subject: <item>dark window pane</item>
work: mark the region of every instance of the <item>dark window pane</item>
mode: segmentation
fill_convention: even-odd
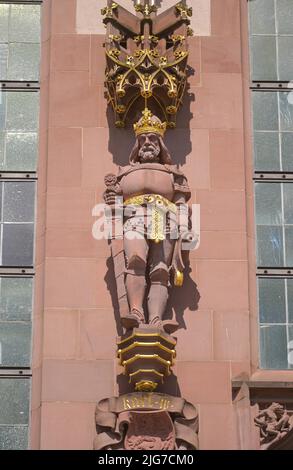
[[[9,38],[10,42],[21,42],[36,43],[40,41],[40,6],[36,5],[11,5],[11,12],[9,34]]]
[[[281,130],[286,131],[293,131],[293,102],[292,95],[287,92],[282,92],[284,93],[278,93],[279,97],[280,107],[280,112]]]
[[[287,286],[288,304],[288,309],[289,323],[293,324],[293,279],[287,279]]]
[[[280,34],[293,34],[293,7],[292,0],[277,0],[276,2],[277,18],[277,28],[278,28],[277,32]]]
[[[6,125],[6,109],[7,101],[6,96],[7,98],[7,93],[3,92],[1,93],[0,106],[0,131],[2,131],[5,129]]]
[[[33,266],[33,252],[34,230],[34,224],[5,224],[3,227],[3,235],[2,258],[2,266]]]
[[[250,40],[251,53],[252,73],[252,80],[270,80],[274,81],[278,79],[277,74],[276,47],[276,38],[273,36],[252,36]]]
[[[2,61],[0,74],[2,80],[38,80],[39,76],[40,48],[40,5],[16,5],[6,6],[0,5],[0,44],[0,64]]]
[[[8,42],[8,31],[9,13],[9,5],[6,5],[0,4],[0,42]]]
[[[288,367],[287,343],[286,326],[275,326],[261,325],[260,330],[260,341],[261,363],[261,367],[265,369],[287,369]]]
[[[280,80],[287,80],[289,81],[293,79],[293,56],[292,52],[293,48],[293,36],[289,37],[280,37],[277,39],[278,43],[278,48],[279,66],[278,64],[279,71],[278,75]],[[292,8],[293,10],[293,3]]]
[[[0,182],[0,223],[2,220],[2,196],[3,188],[3,184],[4,183]]]
[[[8,379],[0,378],[0,402],[2,405],[0,408],[0,425],[28,424],[29,420],[29,406],[30,384],[30,379]],[[2,406],[4,402],[5,406]]]
[[[254,130],[267,130],[271,131],[275,130],[277,131],[279,127],[278,120],[278,110],[277,93],[269,92],[254,92],[253,95],[253,114]]]
[[[30,132],[34,131],[38,129],[38,119],[39,97],[38,93],[32,92],[9,92],[6,97],[7,101],[7,115],[6,126],[7,130],[14,131],[26,131]]]
[[[26,80],[37,81],[39,78],[40,49],[39,44],[9,44],[9,52],[8,73],[7,80]]]
[[[293,171],[293,133],[282,133],[282,140],[281,138],[282,146],[282,167],[283,171]],[[293,98],[293,93],[292,96]]]
[[[3,92],[1,96],[0,105],[0,169],[11,171],[36,171],[36,162],[38,147],[38,120],[39,94],[32,92]]]
[[[17,278],[9,277],[2,277],[0,280],[0,320],[11,321],[25,321],[29,322],[31,320],[32,306],[32,296],[33,282],[32,278],[27,278],[21,277]]]
[[[283,247],[282,228],[277,226],[257,226],[257,262],[258,266],[271,267],[280,267],[284,265],[283,251]]]
[[[28,447],[28,426],[0,426],[0,450],[26,450]]]
[[[31,325],[29,324],[18,322],[0,322],[0,347],[1,353],[0,362],[0,366],[9,367],[29,367],[31,360]]]
[[[288,360],[289,368],[292,369],[293,369],[293,324],[290,324],[288,328],[289,337],[288,352]]]
[[[255,132],[254,137],[254,145],[255,167],[256,171],[280,171],[279,141],[279,133],[275,132]]]
[[[4,80],[7,78],[8,58],[8,46],[5,44],[1,44],[0,42],[0,80]],[[0,6],[1,8],[1,4]]]
[[[288,227],[288,225],[285,229],[285,235],[286,251],[286,255],[285,266],[289,267],[293,267],[293,226]]]
[[[288,183],[283,185],[284,197],[284,211],[285,223],[288,224],[293,224],[293,185],[292,183]]]
[[[3,214],[3,218],[4,222],[34,222],[35,182],[24,182],[13,183],[9,182],[4,184],[4,195]]]
[[[37,133],[13,133],[7,132],[6,137],[6,153],[5,170],[12,171],[35,171],[36,169],[37,154],[38,148],[38,138]]]
[[[5,164],[5,133],[2,131],[0,131],[0,168],[1,170],[4,168]]]
[[[275,34],[275,11],[274,0],[255,0],[249,3],[250,21],[250,34]]]
[[[260,323],[286,323],[286,311],[285,288],[285,279],[259,279],[259,313]]]
[[[257,225],[283,225],[282,215],[281,185],[277,183],[256,183],[255,189],[256,211],[256,221]]]

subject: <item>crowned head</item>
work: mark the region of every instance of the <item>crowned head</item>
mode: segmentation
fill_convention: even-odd
[[[134,129],[136,136],[138,136],[142,134],[149,133],[157,134],[163,138],[166,130],[166,123],[162,123],[160,119],[157,116],[153,115],[151,111],[147,108],[144,108],[146,109],[142,112],[142,116],[136,124],[134,124]]]
[[[134,129],[136,136],[136,142],[130,158],[131,163],[152,163],[171,164],[171,157],[163,141],[163,137],[166,130],[166,123],[162,123],[158,117],[152,114],[153,113],[147,108],[143,111],[142,116],[136,124],[134,124]]]

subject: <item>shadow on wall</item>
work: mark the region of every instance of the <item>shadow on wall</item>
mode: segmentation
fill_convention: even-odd
[[[116,287],[116,281],[115,277],[113,260],[111,256],[107,259],[107,271],[105,276],[104,279],[111,297],[113,310],[116,324],[116,326],[117,333],[120,337],[123,333],[123,329],[121,325],[120,314],[119,308],[118,297]]]
[[[167,319],[175,317],[179,325],[178,329],[182,328],[186,329],[186,325],[184,319],[184,313],[187,309],[193,312],[197,312],[200,298],[200,294],[197,288],[197,285],[192,278],[194,274],[191,270],[189,260],[185,262],[186,266],[184,272],[184,285],[180,288],[174,287],[171,291],[165,316]]]

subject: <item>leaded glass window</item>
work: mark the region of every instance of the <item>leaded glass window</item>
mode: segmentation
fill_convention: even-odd
[[[253,122],[255,201],[257,269],[259,306],[260,341],[260,367],[267,369],[291,369],[293,365],[292,359],[293,337],[293,165],[293,0],[249,0],[249,12],[251,71],[251,85],[253,109]]]
[[[0,450],[29,448],[30,395],[31,389],[32,333],[34,275],[35,202],[37,176],[38,137],[39,123],[39,86],[41,0],[6,1],[1,0],[0,5],[0,405]]]

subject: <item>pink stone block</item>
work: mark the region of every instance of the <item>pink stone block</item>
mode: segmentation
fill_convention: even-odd
[[[195,94],[195,100],[190,102],[190,112],[186,106],[182,111],[182,115],[183,119],[178,121],[178,127],[182,127],[181,121],[186,126],[193,128],[218,129],[242,129],[243,125],[242,96],[242,84],[241,75],[237,73],[202,73],[202,85],[200,88],[192,87],[189,92]],[[186,114],[190,115],[190,122],[186,125]]]
[[[81,180],[82,148],[82,128],[51,128],[49,132],[49,141],[48,176],[48,186],[54,187],[69,187],[80,186]]]
[[[229,362],[181,362],[177,361],[177,374],[178,382],[182,396],[193,404],[214,403],[222,404],[227,403],[231,403],[232,397],[230,378],[230,367]]]
[[[249,312],[242,312],[235,309],[233,312],[214,312],[213,320],[214,356],[215,360],[228,360],[249,362],[250,358],[250,347],[249,324]]]
[[[45,290],[46,308],[54,308],[58,307],[71,309],[79,308],[94,307],[96,292],[98,288],[97,267],[95,261],[83,259],[72,259],[52,258],[47,260],[46,267],[46,279]]]
[[[44,307],[44,281],[45,265],[44,263],[39,265],[35,268],[34,290],[33,313],[34,317],[37,317],[42,315]]]
[[[71,71],[75,70],[80,71],[89,71],[90,47],[90,35],[63,34],[59,34],[52,37],[51,46],[51,69],[58,71]]]
[[[90,62],[91,80],[92,84],[97,85],[104,86],[105,78],[106,61],[105,50],[103,46],[105,41],[105,36],[98,34],[90,36],[91,41],[90,44]]]
[[[96,260],[96,273],[95,278],[96,280],[94,293],[95,303],[95,308],[102,309],[106,309],[113,312],[114,310],[113,305],[116,305],[117,299],[116,283],[112,263],[110,259],[106,261],[102,258]],[[85,304],[82,308],[86,308]]]
[[[247,255],[246,234],[243,232],[229,231],[206,231],[202,230],[200,234],[200,244],[198,249],[191,251],[190,256],[194,259],[204,259],[227,260],[247,260]]]
[[[93,442],[95,435],[95,424],[94,420],[95,408],[95,403],[43,403],[42,410],[42,423],[41,446],[41,450],[93,450]]]
[[[49,358],[68,359],[77,357],[78,344],[79,322],[79,310],[53,309],[45,310],[44,321],[44,350],[43,354],[45,358]]]
[[[212,189],[234,189],[242,190],[245,189],[245,178],[244,155],[244,143],[242,131],[233,130],[235,131],[210,130],[210,162],[211,184]]]
[[[166,134],[166,144],[170,150],[173,163],[182,166],[182,170],[188,178],[190,188],[201,189],[210,189],[210,155],[209,132],[205,129],[195,129],[187,130],[179,127],[179,128]]]
[[[232,191],[224,190],[211,191],[203,190],[198,190],[196,193],[196,203],[200,204],[201,224],[201,230],[208,231],[220,230],[229,231],[246,231],[246,216],[245,195],[244,191],[240,191],[236,190]]]
[[[253,373],[251,377],[251,381],[270,382],[278,381],[291,383],[293,382],[292,371],[293,370],[282,370],[284,371],[278,370],[261,370],[259,369]]]
[[[93,236],[91,228],[85,229],[76,229],[55,227],[47,231],[46,242],[46,249],[47,257],[78,258],[107,258],[110,254],[110,250],[107,240],[95,240]],[[94,223],[95,219],[94,217],[92,221]]]
[[[248,310],[248,294],[247,271],[247,263],[244,261],[229,261],[207,260],[197,260],[197,266],[196,281],[198,290],[201,297],[199,304],[200,309],[227,310]]]
[[[36,368],[40,367],[42,362],[43,356],[43,317],[39,315],[34,314],[33,324],[32,345],[32,368]]]
[[[41,24],[41,40],[42,42],[46,41],[50,38],[51,34],[51,18],[52,0],[48,0],[43,3],[42,7]]]
[[[31,408],[32,412],[35,411],[40,408],[41,404],[41,400],[42,380],[42,367],[36,367],[38,368],[33,368],[32,373],[32,377],[31,388],[32,392],[31,397]]]
[[[235,361],[237,362],[232,362],[230,363],[231,367],[231,380],[236,379],[240,377],[246,380],[250,377],[251,373],[251,367],[250,362],[239,362]]]
[[[232,405],[216,404],[204,404],[200,406],[200,430],[199,434],[200,446],[200,450],[240,450],[240,444],[238,440],[237,417]]]
[[[213,356],[213,336],[212,313],[211,311],[198,311],[192,312],[188,311],[184,313],[184,318],[185,328],[176,332],[177,342],[177,361],[199,361],[212,360]]]
[[[201,82],[202,62],[202,38],[195,36],[190,38],[189,39],[189,66],[191,67],[192,71],[191,75],[188,78],[188,82],[190,86],[199,86]]]
[[[43,382],[42,401],[53,402],[57,401],[76,402],[89,402],[94,403],[103,398],[112,396],[114,392],[114,379],[113,360],[86,361],[62,360],[53,360],[45,359],[43,366]]]
[[[92,211],[95,204],[95,196],[94,191],[84,190],[77,188],[61,188],[51,188],[48,193],[47,200],[47,227],[50,228],[58,226],[64,228],[64,227],[71,228],[91,230],[93,222]]]
[[[82,171],[82,186],[88,188],[99,188],[100,192],[99,202],[103,202],[102,195],[105,188],[104,182],[104,178],[107,173],[117,173],[117,166],[113,164],[113,156],[109,151],[109,130],[105,128],[88,128],[83,130],[83,148]],[[125,159],[125,164],[128,162],[131,146],[125,148],[124,142],[125,141],[123,134],[119,140],[120,150],[117,149],[116,156],[118,156]],[[133,145],[134,143],[134,134],[133,136]]]
[[[37,234],[36,233],[35,242],[35,266],[37,266],[43,263],[44,263],[45,258],[46,246],[46,239],[45,235],[37,236]],[[37,226],[37,228],[41,228],[39,227]]]
[[[38,182],[37,193],[37,199],[36,218],[37,222],[36,229],[36,238],[41,237],[45,235],[46,229],[46,214],[47,198],[47,194],[41,190],[43,189]],[[36,264],[36,259],[35,262]]]
[[[40,448],[41,426],[41,407],[38,408],[31,411],[30,424],[30,429],[29,448],[31,450],[39,450]]]
[[[240,34],[240,9],[239,0],[211,0],[211,7],[212,35],[227,36],[234,36],[239,38]]]
[[[240,39],[233,37],[206,36],[201,38],[202,60],[202,68],[203,72],[212,73],[241,73],[241,46]]]
[[[50,40],[47,39],[47,40],[41,43],[41,61],[40,74],[41,82],[43,82],[47,79],[48,79],[50,72]]]
[[[79,357],[83,359],[93,360],[112,359],[115,357],[117,348],[116,345],[116,340],[117,332],[115,319],[112,309],[93,309],[91,310],[81,310],[80,315],[80,328]]]
[[[93,127],[98,125],[99,103],[99,90],[95,87],[89,84],[89,71],[63,71],[61,72],[53,72],[51,76],[51,85],[50,94],[51,98],[50,105],[50,122],[52,126],[61,127]]]
[[[53,34],[57,34],[66,33],[66,34],[75,33],[76,27],[76,0],[52,0],[52,10],[51,29]]]

